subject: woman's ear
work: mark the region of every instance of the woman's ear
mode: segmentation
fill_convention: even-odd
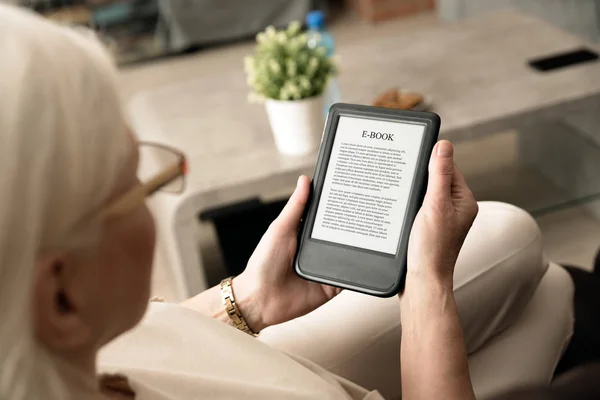
[[[57,252],[47,252],[38,258],[33,285],[32,312],[35,332],[42,343],[52,350],[59,353],[74,352],[87,346],[91,340],[91,328],[85,323],[75,298],[75,294],[71,289],[76,282],[77,276],[72,268],[77,267],[68,263],[69,258],[65,253]]]

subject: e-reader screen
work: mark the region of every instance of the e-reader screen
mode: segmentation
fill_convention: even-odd
[[[319,200],[311,237],[315,239],[374,251],[392,255],[396,253],[413,183],[419,154],[426,128],[426,124],[378,119],[359,118],[341,115],[339,120],[321,194]]]

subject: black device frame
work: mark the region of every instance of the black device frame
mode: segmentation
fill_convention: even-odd
[[[294,267],[297,274],[305,279],[381,297],[390,297],[403,290],[406,271],[406,260],[409,234],[415,217],[422,203],[426,190],[428,165],[433,147],[437,141],[441,123],[439,115],[428,112],[418,112],[349,104],[337,103],[332,106],[329,111],[313,177],[311,195],[304,214],[298,237],[298,248],[294,262]],[[424,134],[418,156],[410,194],[396,254],[392,255],[376,251],[311,238],[312,232],[328,166],[339,122],[341,116],[369,119],[383,120],[391,122],[421,124],[425,126]]]

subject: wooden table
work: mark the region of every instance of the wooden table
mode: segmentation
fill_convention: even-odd
[[[369,104],[379,92],[396,85],[428,94],[442,120],[442,136],[455,141],[474,139],[503,130],[523,127],[536,120],[551,120],[561,115],[598,103],[600,91],[600,64],[591,63],[545,74],[537,73],[527,66],[526,60],[586,45],[581,39],[533,18],[509,12],[478,19],[395,35],[388,31],[378,36],[360,37],[339,46],[342,73],[339,79],[343,102]],[[168,86],[139,94],[131,103],[133,125],[141,138],[170,144],[183,150],[189,159],[190,169],[187,191],[180,197],[157,196],[152,202],[161,232],[160,241],[176,281],[179,295],[184,297],[204,289],[206,285],[193,232],[196,216],[204,209],[270,193],[278,188],[289,188],[300,174],[311,174],[317,153],[299,157],[285,157],[276,152],[263,106],[246,103],[247,88],[242,68],[242,57],[253,49],[250,44],[223,51],[222,56],[231,62],[217,74],[199,67],[198,78],[185,83]],[[207,67],[219,51],[205,53]]]

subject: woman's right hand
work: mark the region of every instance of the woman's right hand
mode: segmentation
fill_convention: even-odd
[[[454,164],[452,143],[441,140],[433,149],[429,169],[429,178],[426,196],[414,223],[409,242],[408,257],[408,267],[405,288],[401,303],[401,323],[402,327],[401,364],[402,398],[407,400],[421,399],[476,400],[469,375],[466,347],[459,319],[458,308],[453,296],[453,277],[455,264],[461,247],[478,211],[478,206],[462,175]]]
[[[458,255],[467,234],[470,229],[478,211],[478,206],[463,176],[454,163],[453,156],[453,145],[449,142],[444,140],[437,143],[433,150],[429,166],[429,177],[426,195],[422,206],[414,222],[409,242],[408,257],[407,286],[410,281],[416,278],[441,284],[452,289],[454,268]]]

